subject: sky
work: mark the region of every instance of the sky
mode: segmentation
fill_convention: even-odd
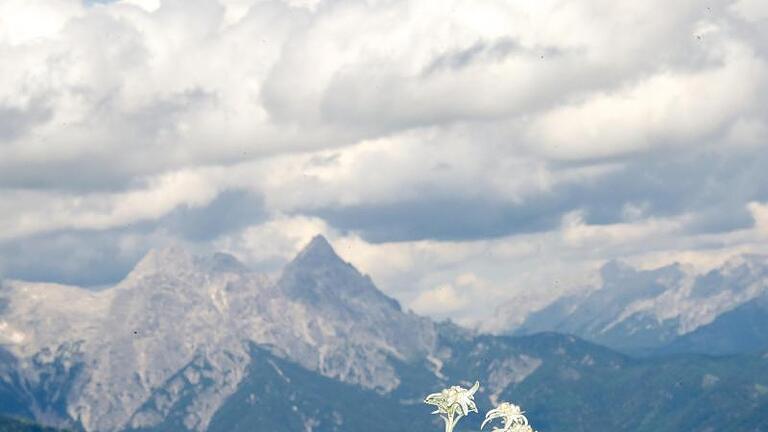
[[[275,273],[318,232],[328,237],[341,256],[372,277],[379,287],[418,313],[494,330],[561,295],[595,287],[601,265],[617,259],[643,269],[677,262],[702,272],[742,253],[768,253],[768,61],[768,3],[763,0],[647,0],[642,2],[537,0],[123,0],[107,2],[68,0],[1,0],[0,15],[0,275],[7,278],[101,287],[118,282],[149,249],[178,244],[200,253],[228,251],[256,270]]]

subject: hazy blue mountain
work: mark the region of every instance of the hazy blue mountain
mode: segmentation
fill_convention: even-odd
[[[629,353],[649,353],[674,344],[681,350],[687,343],[684,338],[690,334],[694,340],[703,336],[692,336],[700,328],[705,335],[715,332],[736,334],[742,325],[759,318],[737,317],[742,314],[756,315],[752,307],[741,307],[768,293],[768,256],[747,255],[729,261],[721,267],[700,276],[676,264],[653,270],[639,270],[617,262],[610,262],[601,269],[602,286],[585,294],[563,297],[539,311],[532,313],[512,334],[522,335],[545,331],[555,331],[570,334]],[[754,338],[744,337],[739,339],[744,352],[759,351],[763,346],[758,335]],[[705,331],[702,329],[716,322],[715,330]],[[730,353],[731,349],[711,352]],[[728,318],[717,322],[727,314]],[[756,342],[751,347],[749,341]]]
[[[656,350],[655,354],[688,353],[695,353],[715,355],[727,355],[768,351],[768,295],[763,295],[719,316],[712,322],[677,338],[668,345]]]
[[[541,430],[679,431],[683,430],[768,431],[768,354],[724,357],[686,356],[637,360],[572,336],[549,333],[520,337],[480,335],[449,323],[438,323],[402,310],[397,302],[380,292],[369,278],[338,257],[325,239],[317,236],[275,281],[253,272],[226,254],[197,258],[178,248],[151,251],[119,285],[97,293],[73,287],[6,280],[0,292],[0,414],[33,419],[40,424],[90,431],[252,431],[379,432],[440,430],[439,421],[422,402],[424,395],[456,383],[468,385],[477,378],[482,384],[477,400],[482,411],[504,399],[521,403]],[[477,430],[482,416],[469,417],[462,430]],[[678,272],[669,269],[655,275],[674,275]]]
[[[5,432],[65,432],[57,429],[42,426],[23,420],[5,417],[0,417],[0,431]]]

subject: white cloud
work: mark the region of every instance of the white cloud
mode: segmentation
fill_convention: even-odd
[[[763,2],[751,0],[702,2],[689,0],[671,2],[446,0],[340,1],[292,0],[127,0],[88,6],[78,0],[6,0],[0,4],[0,243],[0,268],[34,268],[8,256],[19,244],[42,245],[50,234],[49,259],[83,241],[84,258],[67,263],[67,276],[83,270],[94,254],[117,253],[123,270],[142,248],[175,239],[172,230],[152,226],[137,234],[135,226],[156,222],[180,209],[203,209],[226,191],[247,190],[263,201],[266,220],[246,220],[199,246],[230,251],[262,269],[272,269],[288,259],[315,233],[326,233],[341,254],[407,305],[438,316],[452,310],[464,322],[495,329],[505,324],[486,316],[495,304],[514,303],[521,313],[587,284],[600,263],[617,256],[646,267],[676,259],[704,267],[732,254],[765,250],[755,236],[766,231],[768,129],[763,101],[768,94]]]
[[[249,263],[264,266],[271,271],[278,269],[292,258],[317,234],[324,234],[331,238],[334,238],[332,229],[320,219],[303,217],[290,217],[282,215],[278,215],[265,223],[248,227],[244,230],[217,240],[215,244],[216,249],[232,253]]]
[[[450,319],[463,325],[470,326],[477,326],[491,318],[494,314],[498,294],[494,292],[494,287],[474,273],[463,273],[456,276],[452,281],[421,292],[407,305],[413,310],[418,313],[435,317],[441,319]]]
[[[646,151],[654,147],[689,146],[694,142],[703,143],[711,135],[752,109],[761,100],[756,96],[766,84],[766,65],[755,57],[746,46],[726,46],[722,64],[712,69],[706,66],[704,70],[659,73],[614,92],[600,92],[575,105],[561,107],[546,113],[534,121],[529,131],[529,140],[542,151],[554,157],[571,158],[595,158]]]
[[[565,243],[581,246],[592,245],[596,247],[614,246],[623,243],[640,241],[653,237],[668,237],[683,228],[686,224],[686,217],[668,220],[660,220],[651,218],[633,222],[597,225],[591,225],[585,222],[583,213],[578,211],[569,213],[563,217],[562,228],[562,233]]]
[[[6,211],[0,217],[3,221],[3,230],[0,234],[0,240],[45,232],[60,229],[103,230],[161,217],[180,205],[199,207],[211,201],[219,190],[204,177],[195,172],[173,172],[151,179],[145,187],[120,193],[108,194],[67,195],[32,191],[13,191],[4,193],[6,199],[3,205]]]
[[[6,0],[0,6],[0,41],[4,41],[13,47],[24,44],[34,44],[45,43],[57,34],[69,20],[80,15],[82,11],[77,2],[69,1],[23,0]]]
[[[654,58],[670,63],[666,68],[686,67],[694,41],[688,40],[699,21],[691,16],[697,3],[688,1],[665,4],[661,15],[656,1],[632,5],[598,1],[576,4],[552,0],[533,5],[488,0],[480,3],[456,0],[438,5],[426,0],[334,3],[227,0],[165,1],[125,1],[86,8],[74,1],[37,0],[9,8],[3,41],[7,46],[3,90],[6,98],[39,98],[51,111],[51,119],[0,148],[5,165],[28,163],[77,175],[74,166],[87,157],[105,163],[104,154],[120,150],[125,157],[108,162],[118,168],[102,175],[123,178],[203,163],[230,163],[241,158],[311,148],[333,148],[407,129],[455,122],[524,119],[542,109],[569,106],[574,98],[624,88],[658,68],[660,77],[647,80],[657,93],[694,77],[679,73],[664,85],[667,74]],[[587,102],[586,114],[611,108],[598,102]],[[625,120],[642,129],[638,115],[629,112]],[[41,17],[32,25],[23,25],[28,14]],[[45,35],[43,39],[24,36],[26,30]],[[734,83],[731,75],[713,78]],[[735,80],[746,86],[753,80]],[[688,101],[679,108],[696,106]],[[718,51],[718,46],[698,49]],[[720,99],[728,94],[712,92]]]
[[[768,19],[768,5],[764,2],[760,0],[740,0],[735,2],[731,5],[731,9],[735,11],[740,17],[749,22],[757,22]]]
[[[120,3],[130,5],[136,6],[150,13],[156,11],[161,5],[161,0],[121,0]]]
[[[764,236],[768,236],[768,203],[751,202],[748,206],[749,211],[750,210],[751,214],[755,221],[755,227],[758,233]]]
[[[441,285],[431,290],[422,292],[410,305],[415,312],[426,315],[450,317],[451,314],[466,307],[470,304],[471,300],[462,290],[451,285]]]

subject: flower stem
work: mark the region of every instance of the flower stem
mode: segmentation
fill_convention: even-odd
[[[455,413],[451,413],[451,416],[446,418],[445,432],[453,432],[453,430],[455,426],[458,422],[462,416],[460,413],[457,417],[453,414]]]

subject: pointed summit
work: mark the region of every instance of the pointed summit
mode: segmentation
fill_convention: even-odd
[[[311,265],[326,265],[340,263],[346,264],[336,253],[331,245],[324,236],[318,234],[302,249],[293,261],[295,263],[299,263]]]
[[[304,249],[305,251],[312,250],[328,252],[335,254],[335,253],[331,245],[325,237],[321,234],[316,234],[311,240]]]
[[[351,313],[360,315],[378,310],[401,312],[400,303],[381,292],[368,276],[361,274],[355,267],[338,256],[329,242],[321,235],[316,235],[284,270],[278,283],[282,290],[291,297],[311,304],[315,307],[325,308],[339,314]]]

